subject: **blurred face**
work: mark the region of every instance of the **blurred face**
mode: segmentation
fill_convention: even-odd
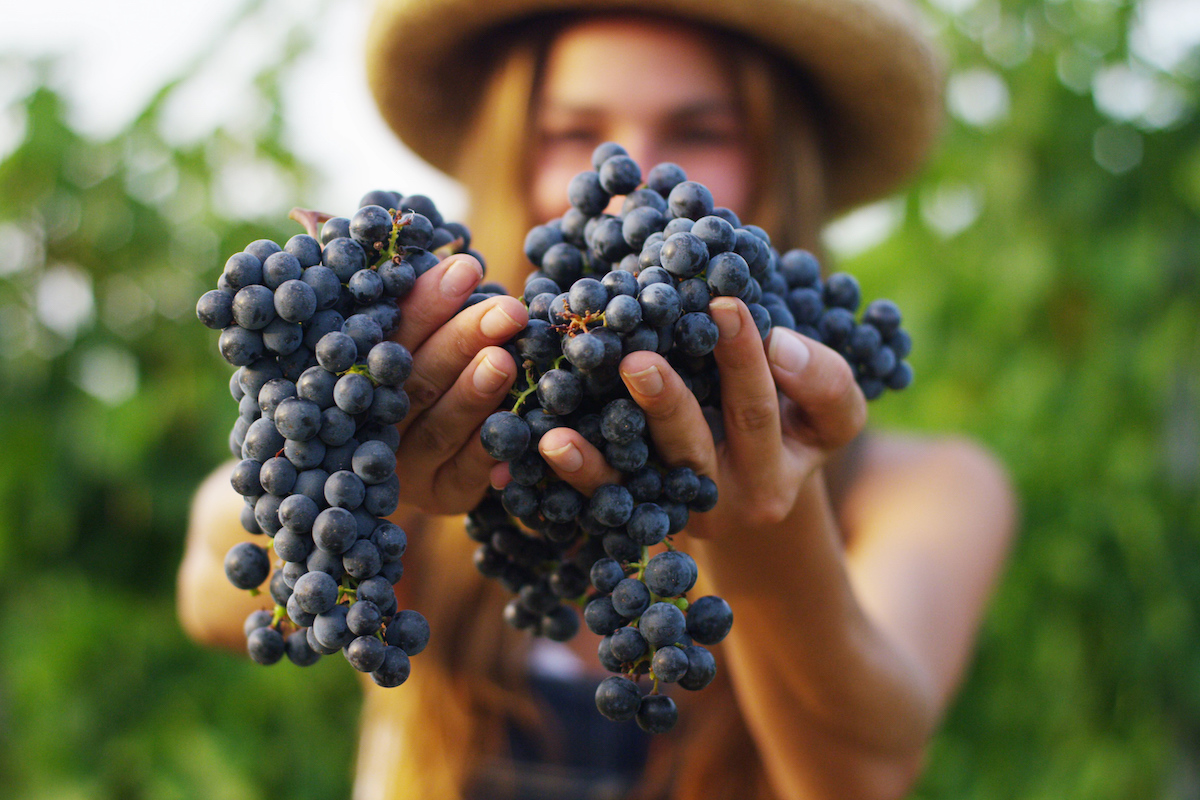
[[[748,202],[750,165],[746,131],[730,72],[719,57],[715,45],[703,32],[684,23],[634,18],[586,19],[565,30],[551,46],[535,110],[535,156],[531,187],[532,201],[540,221],[559,216],[568,208],[565,191],[573,175],[591,168],[590,155],[596,146],[609,140],[622,144],[644,172],[664,160],[681,164],[690,179],[704,183],[713,193],[716,203],[742,214]],[[619,199],[608,210],[619,210]]]

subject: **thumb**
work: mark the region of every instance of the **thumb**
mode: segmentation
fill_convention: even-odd
[[[850,365],[839,353],[816,341],[788,329],[776,327],[772,329],[766,345],[770,368],[779,391],[795,405],[788,412],[791,422],[798,428],[805,443],[827,450],[835,449],[851,441],[864,427],[867,416],[865,397],[856,382]]]

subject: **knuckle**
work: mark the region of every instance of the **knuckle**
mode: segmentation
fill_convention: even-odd
[[[681,405],[679,395],[665,392],[663,396],[640,399],[639,404],[647,418],[655,420],[668,420],[675,417]]]
[[[864,400],[860,399],[853,403],[847,424],[848,428],[848,433],[847,440],[856,436],[865,428],[868,416],[867,406]]]
[[[728,423],[731,427],[739,432],[749,434],[758,433],[768,429],[774,424],[775,416],[775,399],[762,396],[754,396],[740,399],[736,402],[730,404],[728,411]]]
[[[470,463],[464,463],[460,460],[455,460],[440,472],[445,479],[443,482],[443,494],[449,494],[456,498],[469,496],[480,491],[481,487],[486,488],[486,480],[488,465],[474,459],[470,459]]]
[[[453,431],[434,421],[428,419],[419,422],[409,430],[408,437],[416,451],[426,454],[426,457],[433,456],[444,456],[457,450],[459,442]]]
[[[827,372],[815,399],[819,405],[824,407],[844,405],[851,400],[857,388],[852,369],[844,359],[838,357],[831,365]]]
[[[767,492],[754,492],[749,499],[747,521],[751,527],[764,527],[778,525],[786,519],[791,511],[792,504],[790,499],[778,492]]]
[[[812,417],[823,440],[830,446],[839,446],[851,440],[865,427],[867,419],[866,403],[858,387],[851,369],[845,361],[839,358],[824,375],[813,401],[812,409],[815,413]]]
[[[416,369],[405,384],[404,388],[409,397],[411,409],[425,409],[431,407],[441,395],[440,391],[425,375],[419,374]],[[410,416],[414,413],[410,410]]]
[[[473,337],[460,332],[453,336],[452,341],[454,352],[458,360],[462,361],[464,365],[475,357],[482,348],[482,343],[478,341]]]
[[[713,471],[710,466],[711,462],[711,452],[703,446],[701,442],[695,441],[696,437],[691,437],[670,450],[666,456],[666,463],[672,467],[685,466],[691,468],[699,474],[708,474]]]
[[[433,387],[426,384],[420,384],[411,388],[406,387],[406,391],[408,392],[412,407],[419,408],[428,408],[436,401],[439,395],[437,390]]]
[[[402,314],[402,338],[411,351],[415,351],[425,340],[432,331],[436,329],[445,320],[439,320],[432,308],[425,304],[415,303],[409,303],[401,306]]]

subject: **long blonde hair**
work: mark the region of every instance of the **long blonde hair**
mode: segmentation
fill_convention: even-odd
[[[431,520],[414,535],[401,586],[412,605],[428,617],[433,634],[426,652],[413,659],[412,685],[386,691],[367,686],[355,788],[355,800],[462,797],[483,758],[504,752],[504,721],[531,722],[538,713],[524,688],[528,636],[502,623],[503,590],[477,573],[471,562],[472,545],[458,519]],[[535,222],[528,209],[533,102],[548,46],[571,17],[522,24],[517,31],[489,38],[506,44],[502,53],[475,52],[473,57],[496,59],[455,174],[467,185],[472,203],[470,221],[475,247],[487,255],[492,268],[488,276],[519,292],[524,234]],[[826,214],[820,139],[815,118],[817,106],[805,80],[774,57],[745,42],[712,31],[726,47],[746,117],[755,158],[751,206],[745,217],[769,231],[776,248],[817,247],[817,234]],[[678,696],[681,724],[673,733],[655,740],[638,796],[648,798],[768,798],[773,797],[717,648],[718,680],[697,696]]]

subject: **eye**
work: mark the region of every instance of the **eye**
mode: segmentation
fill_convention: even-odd
[[[721,125],[699,124],[684,126],[676,130],[673,135],[674,140],[682,145],[701,146],[724,145],[738,141],[741,132],[734,125]]]
[[[681,147],[719,147],[740,144],[743,138],[744,126],[742,118],[734,112],[705,110],[700,112],[679,114],[669,125],[666,132],[672,142]]]
[[[576,126],[552,126],[544,128],[540,134],[543,142],[548,144],[577,145],[585,145],[599,142],[599,132],[589,126]]]

